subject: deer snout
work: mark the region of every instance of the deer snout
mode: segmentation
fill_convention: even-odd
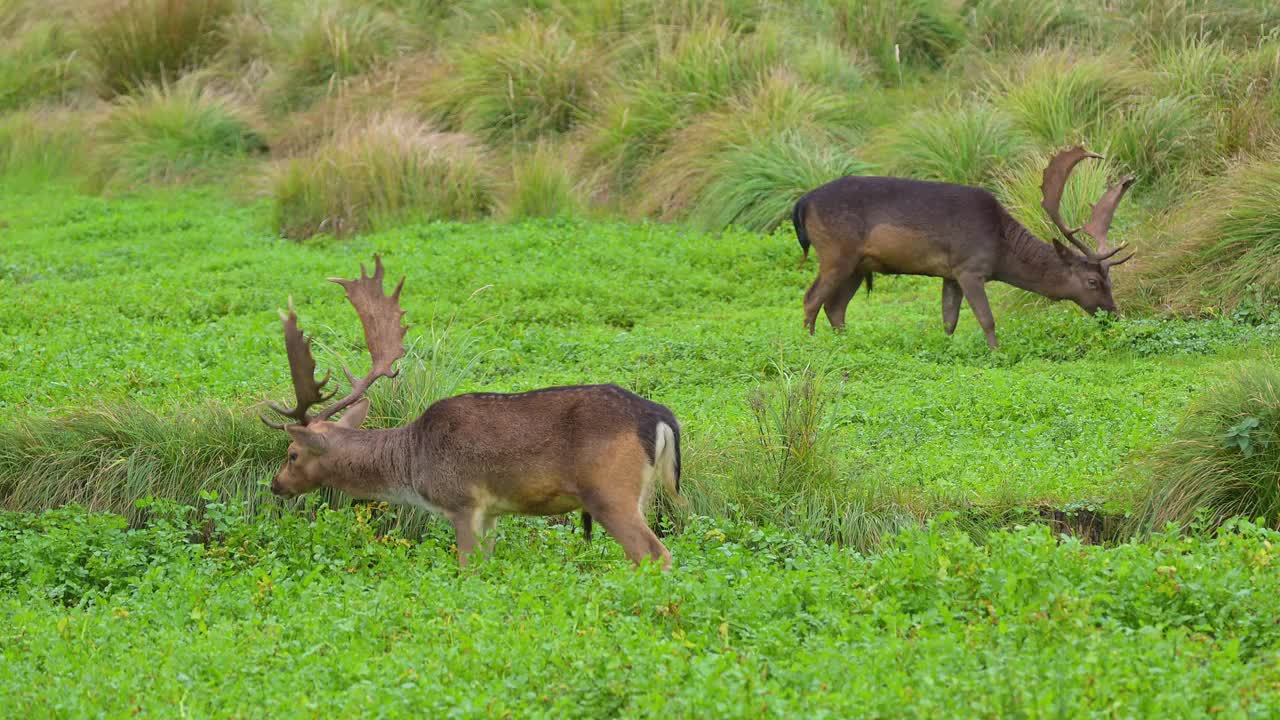
[[[278,478],[273,478],[270,488],[272,493],[279,496],[285,494],[284,489]]]

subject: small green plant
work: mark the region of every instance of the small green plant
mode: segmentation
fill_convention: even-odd
[[[93,186],[94,190],[131,188],[148,183],[173,183],[208,174],[229,160],[265,150],[265,142],[259,129],[261,122],[252,111],[232,97],[207,90],[198,90],[192,82],[169,86],[147,87],[135,95],[120,98],[98,128],[99,143],[95,149]]]
[[[117,3],[104,3],[85,15],[79,31],[90,59],[97,71],[99,82],[107,94],[124,94],[147,86],[176,81],[182,74],[209,61],[224,44],[219,24],[232,14],[236,5],[233,0],[127,0]]]
[[[1202,393],[1189,409],[1169,442],[1155,450],[1147,461],[1151,479],[1135,514],[1136,527],[1148,533],[1171,522],[1186,526],[1197,518],[1214,528],[1233,516],[1260,520],[1272,528],[1280,524],[1280,373],[1272,364],[1245,366]]]
[[[404,115],[386,114],[344,128],[310,152],[282,162],[273,170],[269,182],[277,230],[285,237],[301,240],[322,232],[342,237],[410,219],[465,219],[486,216],[493,206],[494,184],[484,166],[482,153],[466,135],[435,132],[430,126]]]

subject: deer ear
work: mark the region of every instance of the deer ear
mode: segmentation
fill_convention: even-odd
[[[302,446],[314,451],[324,451],[327,447],[327,441],[322,435],[304,426],[298,425],[287,425],[285,429],[296,443]]]
[[[335,424],[350,429],[356,429],[363,423],[367,416],[370,405],[368,397],[361,399],[352,405]]]
[[[1059,257],[1065,262],[1069,262],[1075,257],[1075,253],[1065,245],[1056,239],[1054,239],[1053,242],[1054,247]]]

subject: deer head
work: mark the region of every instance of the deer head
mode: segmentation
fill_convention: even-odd
[[[1133,258],[1132,253],[1118,260],[1111,259],[1128,247],[1123,245],[1113,248],[1108,245],[1107,235],[1118,204],[1136,178],[1128,176],[1109,188],[1093,207],[1090,220],[1080,228],[1069,229],[1061,217],[1059,207],[1066,183],[1074,167],[1085,158],[1102,159],[1102,156],[1077,146],[1060,152],[1053,157],[1044,171],[1041,188],[1043,196],[1042,206],[1063,237],[1080,252],[1074,251],[1055,238],[1053,242],[1057,254],[1066,266],[1069,282],[1062,295],[1073,300],[1092,316],[1100,309],[1113,313],[1117,312],[1108,270]],[[1081,230],[1094,238],[1097,248],[1091,249],[1076,237]]]
[[[308,412],[311,407],[329,401],[337,391],[323,393],[331,374],[317,381],[315,377],[315,363],[310,350],[310,340],[304,336],[298,325],[291,298],[288,313],[281,313],[287,355],[296,397],[296,406],[290,410],[268,402],[269,408],[292,421],[281,425],[261,418],[268,426],[286,431],[292,438],[286,461],[272,483],[272,493],[290,497],[305,493],[323,485],[342,461],[342,437],[356,432],[368,413],[368,399],[363,395],[375,381],[383,377],[394,377],[393,364],[405,354],[403,339],[407,328],[400,323],[404,313],[399,306],[399,297],[404,281],[403,277],[390,296],[384,295],[382,282],[384,271],[379,255],[374,254],[375,272],[369,277],[362,262],[360,278],[351,280],[336,278],[329,279],[343,286],[361,321],[372,362],[370,372],[358,381],[344,364],[343,370],[352,388],[347,395],[313,415]],[[337,421],[329,419],[345,410]]]

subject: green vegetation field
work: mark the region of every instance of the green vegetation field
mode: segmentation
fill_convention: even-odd
[[[1280,11],[1262,0],[842,0],[373,2],[268,0],[0,1],[0,717],[1274,717],[1280,704],[1280,532]],[[322,367],[368,365],[356,316],[329,277],[350,277],[377,252],[404,286],[409,351],[398,378],[374,389],[371,426],[399,425],[445,395],[612,381],[670,407],[683,424],[685,511],[663,513],[674,571],[634,570],[606,533],[584,544],[576,518],[504,519],[494,558],[459,571],[448,525],[416,510],[353,503],[331,492],[283,502],[266,490],[287,440],[256,420],[263,400],[291,397],[277,311],[292,298]],[[1063,204],[1071,223],[1122,172],[1139,176],[1112,233],[1139,253],[1112,274],[1123,315],[1093,317],[1004,286],[990,285],[1001,349],[989,351],[967,306],[953,338],[943,333],[938,279],[881,276],[851,303],[845,333],[802,331],[802,295],[814,277],[786,218],[800,193],[846,173],[883,173],[985,186],[1045,240],[1050,227],[1039,207],[1040,169],[1053,150],[1079,141],[1107,157],[1077,170]]]

